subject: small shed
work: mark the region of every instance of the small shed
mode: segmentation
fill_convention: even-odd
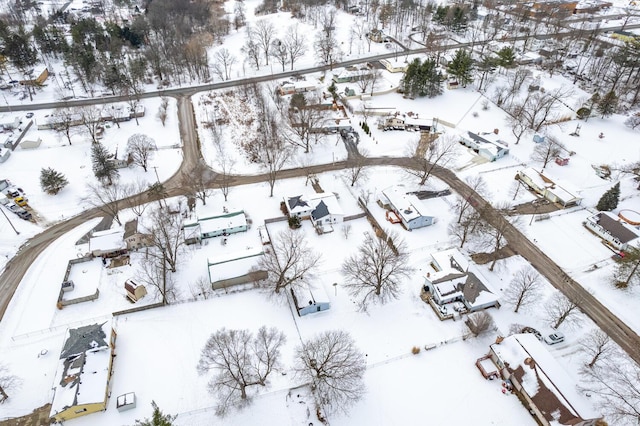
[[[328,310],[330,307],[330,301],[325,291],[320,286],[312,289],[308,288],[303,288],[291,289],[291,293],[299,316],[303,316],[312,313]]]
[[[33,149],[37,148],[41,145],[42,141],[41,138],[38,138],[34,140],[23,140],[19,145],[21,149]]]
[[[136,397],[134,392],[130,392],[117,397],[117,410],[120,412],[126,411],[131,409],[136,408]]]
[[[140,284],[135,283],[132,279],[128,279],[124,285],[126,291],[126,295],[132,302],[136,302],[147,294],[145,286]]]

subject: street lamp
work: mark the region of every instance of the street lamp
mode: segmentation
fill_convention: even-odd
[[[4,213],[4,209],[0,209],[0,210],[12,228],[16,234],[17,235],[19,235],[20,234],[14,226],[13,224],[7,216],[5,212]]]

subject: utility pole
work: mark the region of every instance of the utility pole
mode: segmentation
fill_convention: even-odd
[[[0,209],[0,210],[12,228],[16,234],[17,235],[21,234],[20,233],[14,226],[13,224],[7,216],[5,212],[4,213],[4,209]]]

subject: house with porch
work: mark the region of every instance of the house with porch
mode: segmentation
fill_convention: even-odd
[[[544,426],[559,425],[586,426],[595,426],[597,421],[602,419],[601,415],[594,410],[592,404],[578,390],[575,382],[550,353],[546,347],[532,333],[515,334],[505,338],[499,338],[495,343],[490,345],[489,357],[495,364],[500,375],[521,398],[539,424]]]
[[[457,302],[461,302],[464,306],[464,311],[473,312],[493,307],[499,307],[498,297],[495,292],[482,276],[472,263],[467,260],[458,249],[450,249],[439,252],[432,253],[424,279],[424,290],[430,293],[434,302],[438,305],[443,306]]]
[[[629,246],[640,247],[640,230],[620,218],[611,212],[603,211],[595,214],[587,218],[583,223],[586,228],[601,238],[604,243],[618,250],[625,251]]]
[[[438,220],[433,216],[426,213],[426,208],[418,198],[414,195],[406,193],[402,187],[398,186],[393,186],[382,191],[382,196],[380,201],[383,206],[388,206],[389,209],[396,213],[402,225],[409,231],[423,227],[433,225]]]
[[[110,381],[115,350],[116,333],[109,322],[104,322],[67,330],[64,345],[60,355],[53,385],[54,395],[51,405],[50,419],[59,423],[82,416],[97,412],[106,410],[108,400],[110,392]]]
[[[322,227],[343,222],[344,217],[344,213],[339,203],[336,193],[323,193],[316,193],[293,196],[284,198],[284,203],[287,213],[290,217],[296,216],[302,219],[310,219],[315,227]]]
[[[89,250],[92,255],[98,257],[98,256],[105,257],[116,257],[127,253],[127,246],[123,238],[125,231],[122,227],[101,231],[93,232],[89,240]]]

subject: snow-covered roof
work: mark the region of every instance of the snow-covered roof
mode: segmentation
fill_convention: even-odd
[[[503,363],[508,363],[508,368],[520,382],[527,393],[548,420],[554,419],[561,424],[573,424],[568,422],[577,417],[585,420],[599,418],[599,414],[595,412],[584,396],[577,392],[575,382],[536,337],[529,333],[511,335],[499,343],[491,344],[492,349]]]
[[[235,228],[247,225],[246,216],[243,210],[235,211],[236,212],[225,213],[221,215],[203,218],[199,217],[198,221],[200,225],[200,230],[202,234],[206,234],[227,229]]]
[[[296,287],[292,289],[295,295],[298,305],[299,309],[304,307],[308,304],[321,304],[330,303],[330,300],[326,292],[322,286],[312,287],[314,288],[302,287]]]
[[[223,280],[237,277],[248,273],[253,267],[257,266],[263,254],[263,247],[247,247],[247,249],[233,252],[224,252],[212,257],[208,258],[208,267],[210,279],[212,283]]]
[[[126,245],[123,238],[124,236],[124,228],[116,228],[107,230],[95,232],[92,235],[89,242],[90,249],[92,252],[98,250],[105,251],[125,249]]]
[[[407,223],[412,220],[427,215],[421,212],[419,207],[420,203],[417,197],[405,193],[403,188],[397,186],[393,186],[382,191],[383,194],[401,217]]]
[[[289,214],[298,214],[303,215],[312,214],[315,219],[319,219],[329,214],[336,215],[340,215],[344,214],[335,194],[322,192],[320,193],[306,194],[288,197],[284,199]]]
[[[111,327],[109,322],[100,323],[67,330],[64,346],[60,356],[58,368],[54,381],[54,396],[51,408],[51,417],[72,406],[93,403],[104,403],[109,376],[109,369],[111,353],[110,346]]]

